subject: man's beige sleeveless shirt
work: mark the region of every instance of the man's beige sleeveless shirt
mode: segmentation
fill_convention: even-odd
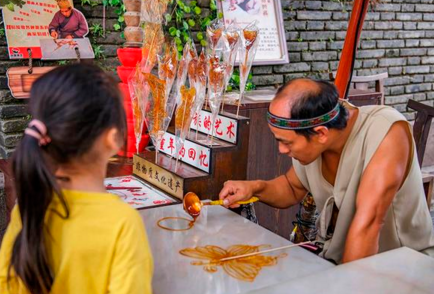
[[[406,121],[405,117],[393,108],[385,106],[367,106],[359,108],[359,113],[355,124],[342,153],[334,187],[322,177],[322,161],[321,156],[309,165],[303,166],[296,160],[292,160],[297,175],[304,187],[312,193],[318,209],[321,213],[318,222],[318,239],[325,241],[322,256],[337,263],[341,263],[348,231],[356,210],[356,198],[359,184],[364,171],[375,152],[393,124],[398,121]],[[413,154],[412,163],[407,177],[403,185],[396,195],[388,211],[383,228],[380,233],[379,252],[385,251],[404,246],[420,251],[424,251],[428,254],[434,256],[434,238],[433,227],[423,190],[422,177],[413,141]],[[333,237],[327,241],[326,232],[331,218],[334,202],[338,208],[339,212]]]

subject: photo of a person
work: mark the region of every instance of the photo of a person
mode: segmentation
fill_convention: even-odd
[[[76,9],[72,7],[71,3],[67,0],[56,0],[59,7],[59,11],[55,14],[49,26],[49,32],[51,37],[55,39],[67,39],[82,38],[86,36],[89,31],[87,22],[84,16],[81,12]]]
[[[241,9],[247,13],[254,15],[259,13],[260,11],[260,5],[259,5],[257,0],[229,0],[230,2],[230,6],[228,10],[231,11],[235,11],[237,8],[237,6]]]

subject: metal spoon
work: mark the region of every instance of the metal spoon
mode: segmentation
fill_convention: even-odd
[[[196,194],[192,192],[189,192],[184,196],[183,201],[183,205],[184,209],[189,215],[193,217],[194,221],[200,214],[201,209],[205,205],[223,205],[223,200],[219,200],[207,202],[202,202]],[[255,202],[259,200],[259,198],[255,197],[253,197],[249,199],[250,200],[236,202],[236,204],[247,204]]]

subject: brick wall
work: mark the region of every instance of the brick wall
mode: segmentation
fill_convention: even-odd
[[[434,98],[434,90],[433,86],[434,76],[434,0],[382,0],[374,9],[370,8],[366,17],[362,38],[355,66],[357,75],[367,75],[384,72],[389,72],[389,78],[385,81],[386,103],[403,112],[408,119],[414,119],[414,113],[408,112],[405,106],[408,99],[414,99],[433,106]],[[293,78],[305,76],[328,79],[330,71],[336,71],[346,33],[351,5],[336,1],[297,1],[281,0],[283,11],[284,21],[290,64],[258,67],[253,69],[255,83],[260,86],[280,84]]]
[[[414,113],[408,112],[405,106],[408,99],[414,99],[433,106],[434,100],[434,90],[432,82],[434,81],[434,0],[382,0],[382,4],[377,5],[375,9],[370,9],[366,18],[359,51],[355,65],[357,75],[366,75],[388,71],[389,77],[385,83],[386,103],[401,111],[409,119],[414,119]],[[253,67],[254,81],[258,87],[277,86],[295,77],[312,77],[328,79],[328,72],[336,70],[346,33],[351,5],[336,1],[299,1],[281,0],[290,63],[283,65]],[[7,88],[5,73],[8,67],[27,64],[27,61],[9,61],[7,55],[5,38],[0,40],[0,157],[8,157],[19,140],[28,120],[25,102],[12,98]],[[107,32],[105,38],[99,38],[98,43],[102,45],[107,59],[99,62],[109,70],[114,70],[117,65],[116,50],[122,43],[119,32],[111,32],[116,16],[112,9],[108,8],[106,12],[106,24]],[[77,2],[76,6],[84,13],[90,25],[94,23],[102,23],[103,9],[102,5],[91,8],[90,6],[80,7]],[[205,6],[208,0],[202,0],[198,2]],[[49,64],[37,61],[35,66]]]

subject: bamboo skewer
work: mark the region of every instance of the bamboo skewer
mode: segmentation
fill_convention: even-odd
[[[266,253],[277,251],[291,248],[309,244],[312,244],[311,240],[306,242],[299,243],[297,244],[293,244],[275,248],[270,249],[256,252],[246,254],[235,256],[223,258],[218,260],[220,262],[228,261],[237,259],[242,258],[253,256],[261,254]]]

